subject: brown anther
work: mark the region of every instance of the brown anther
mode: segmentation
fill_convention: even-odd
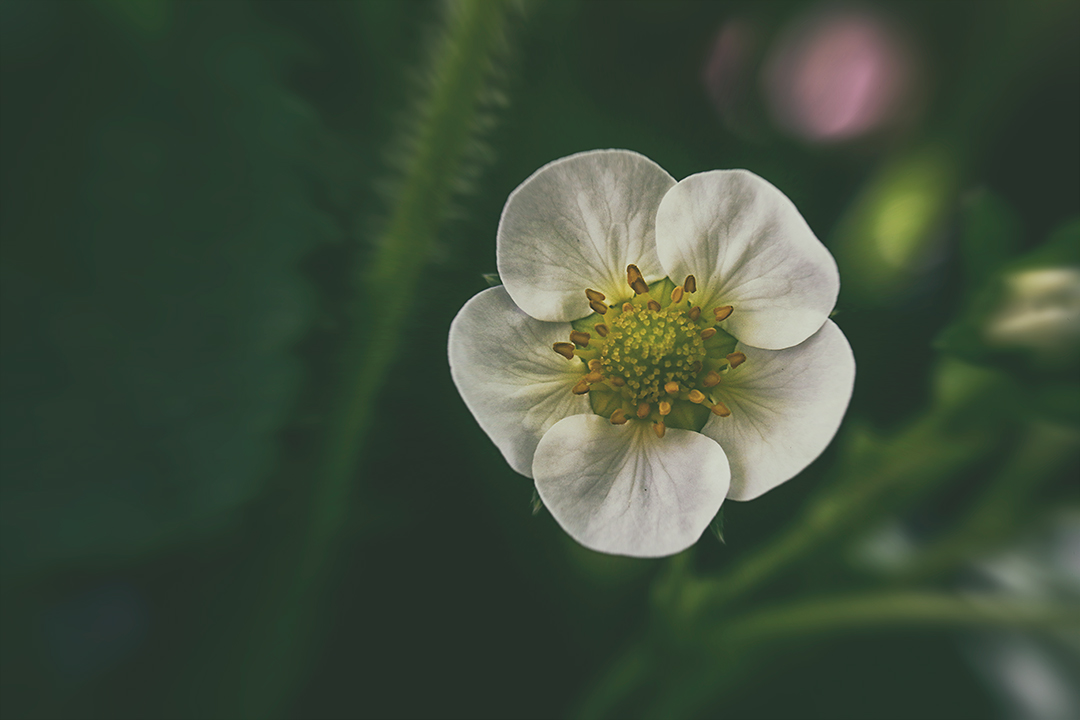
[[[706,340],[714,336],[717,332],[716,328],[706,328],[701,334],[702,339]]]
[[[745,353],[739,352],[734,352],[726,356],[731,368],[735,368],[742,364],[746,359]]]
[[[604,315],[609,309],[607,305],[601,302],[597,301],[590,301],[590,308],[595,312],[599,314]]]
[[[648,303],[648,307],[654,312],[660,312],[661,308],[660,304],[654,300],[650,300]]]
[[[624,379],[620,377],[610,377],[609,380],[610,384],[616,387],[621,387],[626,384]]]
[[[609,333],[609,329],[607,325],[602,323],[597,323],[599,324],[594,325],[594,329],[601,338],[606,337]]]
[[[636,411],[637,417],[643,419],[649,415],[651,411],[651,407],[649,403],[645,402],[641,402]]]
[[[627,266],[627,281],[636,294],[640,295],[648,292],[649,288],[640,271],[636,265],[631,264]]]
[[[696,292],[696,281],[695,276],[691,274],[686,277],[683,286],[686,293],[692,293]]]
[[[661,401],[658,406],[660,416],[664,416],[670,414],[672,407],[670,402],[666,401]]]
[[[572,389],[572,393],[576,395],[583,395],[589,392],[589,386],[587,382],[583,379],[576,384]]]
[[[678,393],[680,389],[677,382],[672,381],[664,384],[664,390],[668,393],[673,395]]]
[[[607,297],[601,292],[590,289],[586,289],[585,292],[586,296],[590,302],[603,302]]]
[[[611,424],[616,425],[622,425],[628,422],[625,412],[622,408],[618,408],[611,414],[610,419]]]
[[[590,383],[595,383],[603,380],[603,375],[599,372],[594,371],[585,375],[584,381]]]
[[[587,362],[587,366],[590,371],[598,371],[602,366],[602,362],[598,359],[592,359]]]
[[[558,342],[553,345],[554,351],[569,360],[574,358],[574,344],[567,342]]]
[[[570,334],[570,341],[580,347],[587,347],[591,336],[589,333],[578,331],[572,331]]]
[[[696,322],[700,317],[702,311],[699,306],[693,306],[688,313],[689,320]]]
[[[718,307],[713,309],[716,321],[720,322],[728,318],[733,313],[733,306],[728,305],[726,306]]]
[[[731,411],[723,402],[718,402],[710,408],[713,413],[721,417],[727,417],[731,415]]]
[[[700,391],[696,389],[690,391],[688,399],[692,402],[696,404],[701,404],[705,399],[705,395]]]
[[[662,422],[658,422],[653,425],[654,432],[655,432],[658,438],[663,438],[665,434],[666,430],[666,425]]]
[[[622,311],[625,312],[629,312],[633,310],[634,308],[632,304],[628,302],[625,302],[622,306]]]
[[[718,385],[721,381],[721,377],[716,371],[710,371],[702,381],[702,386],[708,388]]]
[[[671,295],[671,299],[672,303],[680,303],[683,297],[684,291],[683,286],[676,286],[672,291]]]
[[[703,368],[702,361],[695,361],[690,365],[691,372],[695,374],[700,372]]]

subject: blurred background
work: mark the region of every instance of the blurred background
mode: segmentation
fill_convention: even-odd
[[[0,0],[0,710],[5,718],[398,717],[1066,718],[1080,715],[1080,5],[1070,0],[1011,2],[505,2]],[[541,164],[578,151],[610,147],[640,151],[677,177],[718,168],[748,168],[786,192],[839,261],[843,287],[835,319],[853,344],[859,373],[849,414],[831,448],[798,477],[752,503],[730,503],[696,547],[671,560],[636,560],[598,555],[573,544],[543,509],[533,513],[531,482],[512,472],[469,414],[450,381],[445,349],[449,321],[495,269],[495,230],[506,195]]]

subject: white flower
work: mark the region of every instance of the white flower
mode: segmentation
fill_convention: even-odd
[[[835,261],[782,192],[754,174],[742,170],[705,172],[677,181],[641,154],[623,150],[599,150],[564,157],[539,169],[510,195],[501,216],[497,241],[498,270],[504,285],[480,292],[461,309],[450,329],[449,358],[453,379],[470,410],[516,472],[533,478],[541,499],[564,530],[587,548],[609,553],[653,558],[676,553],[695,543],[727,498],[751,500],[794,476],[822,452],[836,432],[851,396],[855,362],[843,333],[828,319],[840,287]]]

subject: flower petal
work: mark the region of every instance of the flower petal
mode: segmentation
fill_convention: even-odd
[[[546,323],[533,319],[516,307],[503,286],[483,290],[467,302],[452,322],[449,335],[449,360],[452,378],[470,411],[515,471],[532,478],[533,453],[543,434],[559,420],[575,414],[591,412],[588,396],[573,395],[570,391],[588,369],[579,359],[567,360],[551,350],[553,343],[566,340],[571,330],[569,323]]]
[[[591,312],[583,291],[589,287],[606,294],[609,305],[632,294],[626,282],[626,265],[635,263],[649,282],[666,276],[655,251],[655,215],[661,199],[676,182],[661,168],[643,155],[625,150],[597,150],[573,155],[548,163],[523,182],[508,198],[500,220],[497,238],[497,262],[499,274],[511,297],[527,314],[545,321],[570,321],[586,316]]]
[[[726,374],[718,387],[720,399],[732,410],[729,417],[711,416],[701,432],[719,442],[730,458],[732,479],[728,497],[734,500],[749,500],[759,496],[796,475],[821,454],[836,433],[850,400],[855,376],[855,362],[850,346],[840,329],[831,321],[827,321],[819,331],[798,346],[774,352],[739,344],[737,349],[746,355],[745,363]]]
[[[544,436],[537,448],[533,468],[538,493],[560,526],[580,544],[600,552],[641,557],[657,557],[677,553],[695,543],[721,507],[731,475],[725,453],[713,440],[692,431],[669,429],[661,440],[648,424],[635,421],[618,427],[598,415],[577,415],[558,422]]]
[[[741,341],[756,347],[779,349],[796,345],[817,331],[832,311],[839,291],[839,274],[834,260],[787,197],[765,180],[743,169],[695,174],[681,181],[665,195],[657,214],[657,251],[668,276],[676,283],[689,274],[695,275],[699,289],[692,301],[705,309],[727,305],[734,305],[734,311],[722,327]]]

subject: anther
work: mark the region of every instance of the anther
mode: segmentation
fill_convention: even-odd
[[[567,342],[558,342],[553,345],[554,351],[569,360],[574,359],[574,344]]]
[[[657,422],[653,426],[654,431],[658,438],[663,438],[665,434],[666,430],[665,424],[662,422]]]
[[[688,312],[688,316],[690,320],[696,322],[700,317],[702,311],[699,306],[695,306]]]
[[[603,302],[607,297],[601,292],[590,289],[586,289],[585,292],[586,296],[590,302]]]
[[[745,353],[739,352],[734,352],[726,356],[731,368],[735,368],[742,364],[746,359]]]
[[[625,380],[620,377],[610,377],[609,380],[610,384],[616,387],[621,387],[626,385]]]
[[[650,404],[646,402],[639,403],[636,413],[639,419],[643,419],[649,415],[651,411],[651,407]]]
[[[630,302],[625,302],[622,306],[622,311],[625,312],[629,312],[633,310],[633,306]]]
[[[692,402],[696,404],[700,404],[706,399],[703,393],[696,389],[690,391],[688,399]]]
[[[702,386],[708,388],[713,387],[719,384],[721,380],[721,376],[715,371],[710,371],[701,382]]]
[[[695,374],[699,373],[702,370],[703,366],[701,361],[694,361],[690,367],[691,372]]]
[[[580,347],[587,347],[591,336],[589,333],[577,331],[572,331],[570,334],[570,341]]]
[[[598,359],[592,359],[587,362],[587,366],[590,371],[599,371],[602,366],[602,362]]]
[[[695,276],[691,274],[686,277],[683,286],[686,293],[692,293],[696,292],[696,281]]]
[[[654,300],[650,300],[648,303],[648,307],[654,312],[660,312],[661,308],[660,304]]]
[[[731,411],[723,402],[718,402],[711,407],[711,412],[721,417],[727,417],[731,415]]]
[[[683,286],[676,286],[672,291],[671,295],[671,299],[672,303],[680,303],[683,297],[684,291]]]
[[[674,395],[678,393],[680,389],[678,383],[674,381],[670,381],[664,385],[664,390],[668,393]]]
[[[649,292],[649,287],[642,275],[639,269],[636,265],[631,264],[627,266],[627,281],[636,294],[640,295]]]
[[[606,337],[609,333],[609,329],[607,325],[602,323],[599,323],[594,326],[594,329],[600,337]]]
[[[595,312],[602,315],[606,313],[609,309],[607,305],[601,302],[593,300],[595,301],[590,301],[590,308]]]
[[[625,414],[624,410],[622,408],[618,408],[611,414],[610,419],[611,424],[616,425],[621,425],[627,423],[628,419]]]
[[[594,371],[585,375],[584,380],[585,382],[592,383],[598,382],[603,379],[603,375],[600,372]]]
[[[658,406],[660,416],[664,416],[670,414],[672,408],[670,402],[666,401],[661,401]]]
[[[576,384],[572,389],[572,393],[576,395],[583,395],[589,392],[589,386],[587,382],[583,379]]]
[[[717,322],[720,322],[726,319],[732,314],[733,306],[728,305],[726,306],[718,307],[713,310]]]
[[[716,328],[708,328],[701,332],[701,339],[706,340],[717,334]]]

